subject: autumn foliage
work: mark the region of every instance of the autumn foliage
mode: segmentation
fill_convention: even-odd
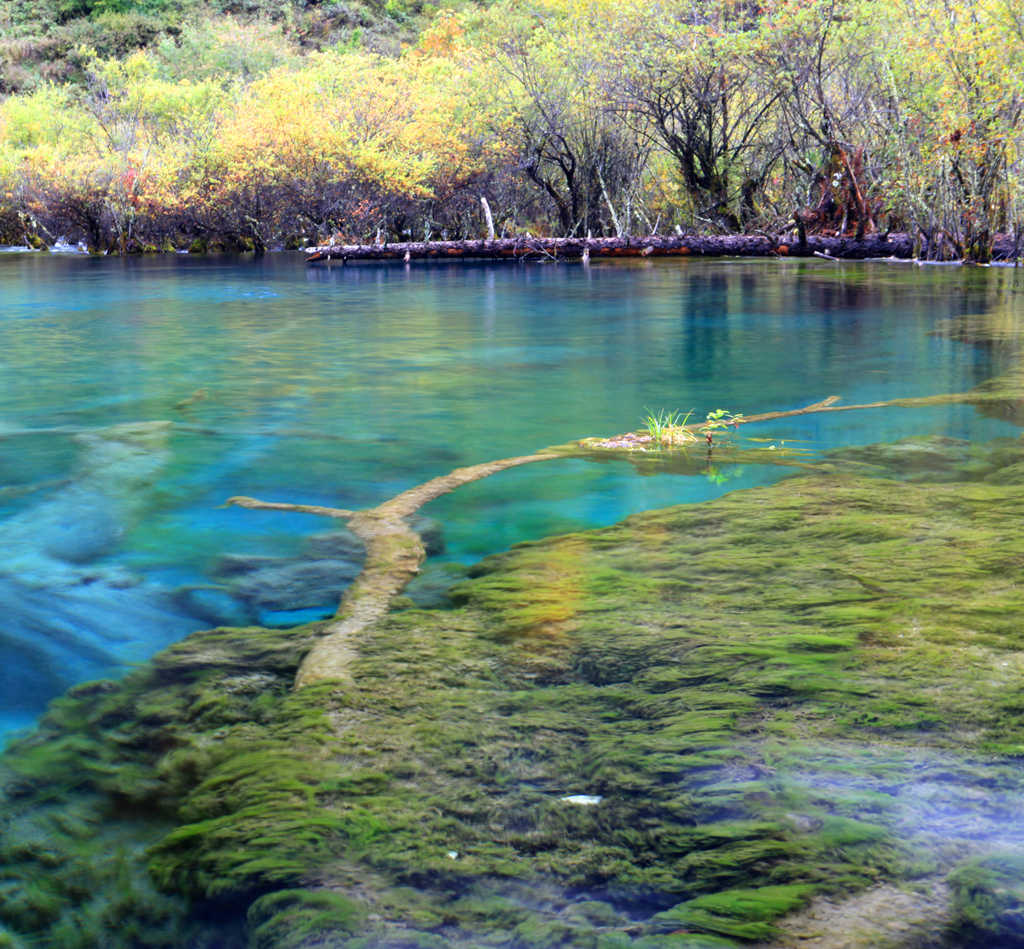
[[[581,235],[752,230],[859,235],[895,230],[913,232],[924,256],[989,259],[994,235],[1020,231],[1024,73],[1024,12],[1016,0],[706,0],[502,0],[490,6],[440,11],[402,51],[373,50],[355,41],[316,50],[279,24],[223,18],[203,21],[118,58],[80,49],[81,82],[41,82],[0,102],[0,211],[49,243],[61,237],[120,254],[145,249],[299,246],[319,240],[363,241],[485,236],[484,198],[498,231]]]

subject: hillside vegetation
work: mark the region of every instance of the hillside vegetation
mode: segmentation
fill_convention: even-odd
[[[397,52],[401,42],[413,39],[426,14],[428,18],[436,9],[420,0],[356,0],[320,2],[303,0],[55,0],[8,0],[0,12],[0,92],[27,92],[45,82],[81,82],[87,78],[92,58],[124,57],[138,49],[171,42],[192,49],[212,32],[217,33],[217,21],[228,16],[275,25],[270,34],[285,35],[300,48],[315,49],[340,43],[363,43],[382,51]],[[274,35],[252,35],[253,45],[274,44]],[[223,62],[223,69],[230,70],[232,63]]]
[[[359,3],[189,2],[108,0],[16,0],[1,13],[5,99],[0,105],[0,241],[80,239],[96,250],[295,246],[318,239],[364,241],[486,236],[490,210],[496,233],[595,234],[791,230],[860,236],[889,229],[913,232],[925,257],[989,259],[995,233],[1017,233],[1021,211],[1021,158],[1024,76],[1010,64],[1024,61],[1024,4],[1019,0],[767,0],[759,5],[737,0],[514,0],[441,9],[413,0]]]

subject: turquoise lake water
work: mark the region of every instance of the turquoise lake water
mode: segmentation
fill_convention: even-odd
[[[575,438],[636,429],[647,409],[756,412],[797,407],[834,394],[854,402],[967,390],[1004,369],[1007,354],[935,334],[947,318],[996,310],[1024,319],[1024,280],[1013,271],[785,261],[653,261],[640,264],[393,264],[308,267],[299,257],[119,260],[27,255],[0,255],[0,735],[28,726],[48,700],[74,683],[117,672],[195,629],[220,623],[285,625],[329,614],[360,563],[359,549],[342,530],[313,517],[221,507],[231,494],[354,508],[369,506],[454,467],[526,452]],[[630,464],[568,460],[512,470],[462,489],[425,507],[434,554],[410,595],[431,603],[464,565],[522,540],[609,524],[637,511],[709,498],[783,476],[775,466],[710,469],[697,476],[639,476]],[[932,433],[979,441],[1019,432],[1015,427],[955,405],[810,416],[748,427],[743,433],[796,443],[812,452]]]

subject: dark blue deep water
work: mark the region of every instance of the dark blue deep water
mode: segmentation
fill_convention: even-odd
[[[359,568],[359,552],[335,526],[311,517],[221,507],[232,494],[360,508],[453,468],[593,435],[638,428],[646,409],[755,412],[796,407],[834,394],[852,402],[967,390],[1002,370],[1001,353],[934,333],[951,317],[999,311],[1012,321],[1024,314],[1016,272],[792,261],[676,261],[580,265],[512,264],[306,266],[300,257],[117,260],[4,254],[0,269],[0,735],[30,724],[48,700],[76,682],[114,673],[197,628],[223,623],[289,624],[330,613],[344,584]],[[429,602],[466,564],[524,539],[608,524],[639,510],[708,498],[780,477],[785,469],[767,466],[707,470],[699,476],[639,476],[630,464],[565,461],[516,469],[462,489],[425,508],[435,553],[412,595]],[[817,451],[933,433],[982,441],[1017,429],[956,405],[810,416],[743,431]]]

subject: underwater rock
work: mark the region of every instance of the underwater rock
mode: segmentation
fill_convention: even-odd
[[[333,613],[344,591],[362,569],[365,556],[364,545],[350,530],[332,530],[314,534],[304,540],[299,554],[294,557],[273,557],[230,554],[220,557],[213,575],[225,581],[227,593],[244,605],[247,618],[269,625],[282,625],[293,612],[297,622]],[[442,553],[444,548],[440,524],[428,518],[413,517],[410,522],[423,539],[429,553]],[[436,601],[439,597],[424,583],[420,584],[421,594],[416,601]],[[314,616],[308,616],[300,611],[320,611]]]
[[[838,466],[838,470],[856,474],[918,482],[948,483],[970,481],[987,481],[994,484],[1024,484],[1024,438],[1002,438],[983,444],[941,436],[920,436],[882,445],[874,445],[845,448],[829,452],[823,461],[826,467]]]
[[[453,562],[427,561],[419,573],[406,588],[403,600],[407,605],[427,609],[442,609],[452,606],[450,592],[455,584],[466,578],[470,570],[468,565]],[[393,608],[397,608],[397,603],[393,600]]]
[[[336,607],[342,593],[359,572],[361,566],[350,561],[332,560],[316,560],[311,562],[287,561],[274,565],[264,566],[233,579],[230,585],[231,594],[255,610],[282,611],[318,607],[330,607],[331,611]]]
[[[253,611],[248,609],[235,597],[224,590],[214,587],[187,587],[175,592],[175,600],[188,613],[204,623],[220,626],[244,626],[250,624],[255,618]]]
[[[0,523],[0,539],[11,557],[39,555],[74,564],[93,561],[111,550],[124,532],[141,517],[148,501],[149,489],[170,459],[167,443],[171,422],[146,422],[124,424],[74,436],[74,440],[80,447],[70,482],[41,503]]]
[[[293,557],[273,557],[254,555],[225,554],[219,559],[213,575],[225,582],[226,593],[243,605],[248,617],[254,619],[274,613],[286,614],[294,611],[319,610],[326,616],[335,610],[344,590],[361,570],[365,554],[361,541],[348,530],[334,530],[311,535],[304,541],[299,554]]]
[[[303,546],[303,559],[323,559],[340,560],[361,565],[364,555],[364,547],[361,541],[351,532],[347,530],[334,530],[314,534],[305,539]]]
[[[421,537],[426,553],[428,557],[438,556],[444,553],[446,549],[443,532],[443,526],[438,520],[421,515],[412,518],[410,522],[412,527]]]
[[[0,543],[6,552],[0,579],[0,686],[7,713],[40,709],[45,701],[73,682],[109,673],[126,661],[150,651],[152,641],[170,642],[196,627],[199,620],[164,588],[95,562],[116,549],[123,534],[145,515],[153,484],[169,461],[169,422],[120,424],[74,437],[80,449],[71,480],[37,503],[0,522]]]
[[[879,475],[917,481],[945,481],[962,480],[966,469],[976,454],[971,442],[943,436],[925,436],[905,439],[888,444],[846,448],[830,452],[827,457],[830,461],[849,462],[871,467]]]
[[[766,945],[786,948],[799,946],[803,949],[920,949],[946,947],[963,949],[964,943],[949,938],[950,910],[950,889],[939,876],[905,882],[901,885],[883,884],[852,894],[818,896],[805,908],[779,922],[779,933]]]
[[[975,404],[979,413],[1020,426],[1024,425],[1024,367],[1019,364],[1001,375],[985,381],[972,391],[978,398]]]
[[[263,555],[229,553],[219,556],[211,571],[212,576],[222,579],[248,574],[260,569],[275,567],[281,563],[283,559],[278,557]]]

